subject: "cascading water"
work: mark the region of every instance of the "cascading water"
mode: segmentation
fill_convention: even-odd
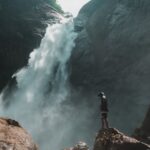
[[[10,102],[9,107],[5,108],[2,103],[0,110],[1,115],[8,116],[15,119],[23,124],[24,127],[27,128],[37,141],[41,149],[46,150],[57,150],[62,149],[65,144],[64,137],[67,136],[69,137],[69,132],[72,127],[68,122],[69,116],[69,111],[67,107],[63,106],[63,102],[68,101],[69,91],[69,87],[67,82],[68,76],[66,65],[67,62],[70,57],[72,50],[74,46],[74,40],[77,36],[73,29],[73,22],[71,20],[58,24],[52,25],[47,27],[46,34],[42,40],[39,48],[34,50],[31,54],[28,62],[28,66],[22,69],[13,75],[17,78],[17,89],[8,99]],[[2,98],[3,96],[3,92],[1,95],[1,102],[3,102]]]

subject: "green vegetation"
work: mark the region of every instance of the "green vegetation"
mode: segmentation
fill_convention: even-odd
[[[58,13],[63,13],[63,11],[60,5],[58,4],[57,4],[56,0],[46,0],[55,10],[56,8],[56,11],[60,12]]]

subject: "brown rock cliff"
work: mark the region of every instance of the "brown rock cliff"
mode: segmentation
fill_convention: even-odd
[[[14,120],[10,119],[2,118],[0,118],[0,150],[38,150],[37,146],[36,145],[32,140],[31,136],[27,133],[27,131],[20,126],[19,123]]]

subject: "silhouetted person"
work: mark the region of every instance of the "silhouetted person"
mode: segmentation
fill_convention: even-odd
[[[100,108],[101,116],[102,126],[103,130],[105,128],[109,128],[108,119],[107,121],[108,108],[107,99],[104,93],[105,92],[101,92],[97,95],[101,98],[101,103]]]

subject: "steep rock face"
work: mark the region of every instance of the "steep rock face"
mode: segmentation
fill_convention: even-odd
[[[134,137],[149,144],[150,144],[150,107],[147,113],[145,118],[141,127],[136,129],[133,135]]]
[[[25,65],[27,62],[29,54],[33,49],[39,46],[42,37],[43,37],[47,23],[53,23],[59,20],[60,16],[57,12],[52,9],[50,5],[45,1],[47,0],[32,0],[28,1],[24,0],[15,0],[13,1],[7,0],[3,1],[0,1],[0,55],[0,90],[5,86],[14,72],[18,69]]]
[[[113,1],[107,0],[93,0],[88,4],[83,7],[78,16],[76,20],[76,27],[81,26],[84,28],[79,34],[76,44],[77,44],[72,57],[73,59],[73,64],[71,80],[76,86],[82,85],[88,81],[87,84],[91,87],[96,85],[99,86],[102,77],[109,83],[112,79],[117,80],[124,76],[126,77],[128,72],[128,76],[137,78],[140,76],[149,75],[148,69],[149,61],[148,62],[149,54],[149,42],[148,38],[150,31],[148,27],[150,23],[149,16],[150,12],[146,9],[150,5],[148,1],[144,0],[148,4],[146,8],[141,6],[137,7],[137,6],[129,2],[120,1],[116,0],[112,2]],[[145,78],[143,85],[147,81]],[[82,72],[83,73],[79,72],[81,67]],[[134,1],[138,3],[138,0]],[[79,69],[75,68],[79,66]],[[90,72],[87,74],[88,70]]]
[[[0,118],[0,150],[38,150],[38,149],[35,143],[33,143],[32,139],[28,133],[27,134],[26,130],[21,127],[18,122],[17,122],[13,120],[4,118]]]
[[[76,46],[72,54],[71,67],[71,74],[70,79],[73,86],[78,89],[83,89],[87,94],[91,91],[95,91],[102,90],[109,94],[108,97],[111,98],[110,103],[111,114],[110,121],[118,128],[125,129],[132,131],[143,118],[148,107],[150,95],[149,88],[150,90],[150,82],[149,78],[150,74],[150,37],[149,39],[150,31],[150,18],[149,20],[150,12],[150,1],[146,0],[113,0],[115,1],[107,0],[93,0],[84,6],[75,20],[75,25],[79,35],[76,41]],[[130,122],[127,126],[126,122]],[[130,120],[134,120],[131,123]]]
[[[127,136],[117,130],[113,128],[108,129],[100,130],[96,138],[94,146],[94,150],[107,150],[105,149],[110,150],[135,150],[133,149],[140,150],[146,150],[150,149],[150,146],[139,141],[133,138]]]

